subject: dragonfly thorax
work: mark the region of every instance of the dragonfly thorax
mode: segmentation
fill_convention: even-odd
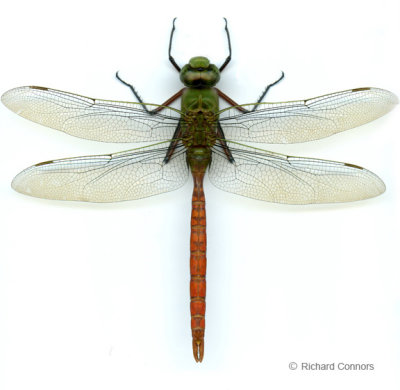
[[[188,112],[185,116],[182,122],[182,140],[183,144],[187,147],[199,146],[204,147],[210,147],[214,145],[216,141],[216,136],[215,115],[211,112],[203,112],[200,111],[196,112]]]
[[[214,64],[210,64],[209,60],[205,57],[198,56],[190,59],[189,63],[184,66],[181,70],[180,75],[180,79],[186,87],[198,88],[211,87],[216,85],[220,78],[220,73],[218,68]]]

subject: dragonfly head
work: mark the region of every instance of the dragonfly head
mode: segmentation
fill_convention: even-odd
[[[210,64],[209,60],[205,57],[198,56],[200,57],[194,57],[190,59],[189,63],[184,66],[181,70],[180,74],[180,78],[184,85],[188,87],[198,88],[211,87],[215,85],[219,81],[220,77],[220,73],[218,68],[214,64]]]

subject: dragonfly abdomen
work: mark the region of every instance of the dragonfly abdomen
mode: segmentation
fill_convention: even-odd
[[[194,185],[192,199],[191,230],[190,249],[190,271],[191,275],[190,284],[190,294],[191,300],[190,304],[191,318],[191,324],[193,343],[193,351],[194,357],[197,362],[202,362],[204,351],[205,314],[206,306],[205,298],[206,294],[206,244],[207,240],[206,235],[206,221],[205,198],[203,186],[203,180],[206,169],[210,161],[210,150],[206,148],[194,148],[188,150],[188,162],[191,168]]]

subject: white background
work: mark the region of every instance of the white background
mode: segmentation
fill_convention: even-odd
[[[20,195],[9,188],[13,176],[29,165],[50,159],[125,150],[128,145],[104,144],[79,139],[26,121],[0,106],[2,150],[1,158],[0,333],[0,386],[1,390],[118,389],[194,388],[217,389],[398,389],[400,356],[399,145],[399,108],[373,123],[309,144],[265,146],[282,153],[344,161],[364,166],[378,174],[387,184],[387,192],[375,199],[349,204],[309,206],[290,206],[265,203],[221,192],[206,181],[208,236],[208,277],[205,361],[197,365],[192,358],[189,310],[189,230],[191,182],[177,191],[142,200],[113,204],[92,204],[41,200]],[[220,1],[216,2],[164,1],[17,1],[3,5],[0,19],[1,55],[0,92],[22,85],[42,85],[98,98],[132,100],[129,90],[113,79],[115,70],[136,86],[146,101],[160,103],[181,88],[176,70],[167,61],[167,49],[172,17],[178,16],[174,55],[181,66],[193,55],[206,55],[219,66],[227,54],[222,16],[229,18],[234,58],[222,75],[219,87],[239,103],[251,103],[284,69],[287,78],[270,92],[267,102],[306,98],[350,88],[369,86],[386,88],[400,95],[399,57],[400,5],[398,0],[365,1]],[[372,363],[374,371],[290,371],[289,362],[348,363]]]

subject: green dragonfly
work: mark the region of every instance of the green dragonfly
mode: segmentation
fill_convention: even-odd
[[[375,197],[385,191],[385,184],[374,173],[353,164],[310,158],[292,157],[245,145],[240,142],[279,143],[296,143],[319,139],[367,123],[389,112],[398,101],[394,94],[382,89],[366,87],[347,90],[304,100],[275,103],[262,102],[269,89],[281,80],[283,76],[265,89],[256,103],[239,105],[216,87],[221,73],[231,60],[231,44],[226,18],[224,24],[230,54],[219,68],[204,57],[194,57],[181,68],[171,54],[175,25],[174,19],[169,46],[169,60],[179,73],[184,87],[161,105],[144,103],[133,86],[118,78],[131,89],[138,102],[125,102],[96,99],[44,87],[29,86],[12,89],[2,95],[2,102],[11,110],[27,119],[81,138],[106,142],[153,142],[148,146],[107,155],[86,156],[41,162],[19,173],[12,182],[12,188],[24,194],[49,199],[100,202],[112,202],[138,199],[174,190],[185,184],[191,171],[194,185],[192,200],[190,255],[190,304],[193,354],[196,361],[201,362],[204,355],[206,277],[206,219],[203,180],[206,172],[214,185],[223,190],[263,201],[292,204],[347,202]],[[220,97],[231,105],[223,110],[219,108]],[[181,97],[181,109],[176,109],[169,105]]]

